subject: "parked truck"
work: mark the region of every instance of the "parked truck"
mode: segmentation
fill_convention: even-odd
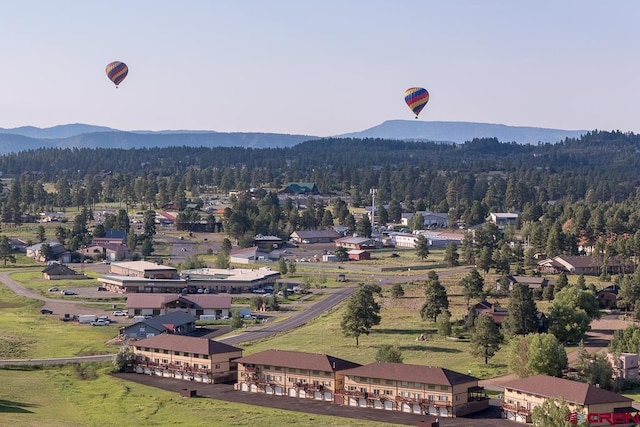
[[[78,322],[81,324],[91,324],[91,323],[96,321],[97,320],[97,316],[93,315],[79,315],[78,318]]]

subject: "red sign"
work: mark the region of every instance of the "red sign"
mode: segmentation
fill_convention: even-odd
[[[607,424],[614,427],[617,424],[640,424],[640,412],[620,412],[618,413],[589,413],[586,418],[586,422],[592,423]],[[572,425],[577,425],[579,415],[575,412],[568,414],[567,419]]]

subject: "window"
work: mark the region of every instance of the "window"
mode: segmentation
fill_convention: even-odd
[[[448,396],[444,395],[439,395],[438,398],[439,401],[448,401]]]
[[[410,398],[410,393],[407,391],[401,391],[399,392],[400,396],[408,398],[409,396]]]
[[[377,378],[373,378],[375,379],[372,379],[372,383],[375,384],[380,384],[381,380]]]
[[[169,363],[168,362],[168,359],[162,359],[162,363],[165,364]]]
[[[420,383],[416,383],[418,382],[414,383],[414,388],[422,388],[423,385]]]
[[[367,382],[368,380],[368,378],[366,377],[359,377],[358,381],[361,382]]]
[[[331,387],[332,384],[331,381],[324,381],[322,384],[326,387]]]
[[[150,348],[149,347],[145,347],[144,350],[145,351],[149,352],[150,350]]]
[[[294,368],[290,368],[289,371],[291,373],[296,373],[296,369]]]
[[[300,369],[299,372],[301,374],[308,374],[308,370],[306,369]]]
[[[169,354],[169,351],[165,349],[166,350],[161,351],[165,354]]]
[[[215,369],[220,369],[221,367],[222,366],[218,363],[215,364]]]
[[[375,396],[379,396],[380,394],[380,390],[378,389],[373,389],[373,393]]]
[[[391,380],[385,380],[385,384],[388,385],[392,385],[395,383]]]
[[[389,396],[393,395],[393,391],[391,390],[384,390],[383,393],[384,395]]]
[[[283,368],[277,366],[273,369],[275,369],[275,371],[281,371],[282,369]]]
[[[265,369],[271,369],[271,366],[269,365],[264,365],[263,368],[263,369],[267,370]]]
[[[440,390],[444,391],[448,391],[449,389],[449,387],[447,386],[440,386]]]
[[[433,395],[428,395],[428,399],[429,401],[433,401],[435,400],[435,396]]]
[[[319,375],[319,370],[312,370],[312,375]]]
[[[401,386],[406,387],[408,386],[408,382],[406,381],[401,381]]]
[[[367,392],[367,388],[366,387],[362,387],[358,390],[362,393],[366,393]]]
[[[427,387],[428,389],[433,390],[435,389],[435,385],[432,384],[428,384]]]
[[[348,386],[347,389],[349,391],[355,391],[358,389],[354,386]]]
[[[421,394],[419,393],[413,393],[413,399],[417,400],[421,399]]]

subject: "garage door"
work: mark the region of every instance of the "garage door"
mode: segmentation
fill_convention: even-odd
[[[421,414],[422,412],[422,410],[420,406],[421,405],[415,404],[413,406],[413,413],[417,414]]]
[[[290,388],[288,392],[289,397],[297,397],[297,390],[294,388]]]
[[[356,398],[350,397],[349,396],[348,405],[349,406],[358,406],[358,400]]]
[[[268,394],[274,394],[274,389],[270,386],[266,386],[265,389],[265,393]]]
[[[319,400],[323,400],[323,396],[322,392],[318,391],[315,391],[313,397],[314,399]]]
[[[411,405],[410,405],[406,403],[402,403],[401,410],[403,412],[412,412],[412,410]]]
[[[284,393],[284,388],[280,386],[276,386],[275,389],[275,394],[278,395],[283,395]]]
[[[325,391],[324,394],[324,400],[327,401],[332,401],[333,399],[332,393],[328,391]]]
[[[384,407],[383,402],[382,402],[379,400],[375,400],[374,403],[374,408],[377,409],[383,409]]]
[[[389,400],[386,400],[384,403],[384,409],[387,410],[393,410],[393,402]]]
[[[306,398],[307,396],[306,391],[304,390],[300,390],[298,394],[298,397],[302,398]]]
[[[249,387],[248,384],[244,383],[241,383],[241,391],[249,391]]]

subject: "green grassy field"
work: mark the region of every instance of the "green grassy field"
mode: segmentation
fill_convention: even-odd
[[[241,426],[254,425],[259,419],[259,426],[278,427],[289,424],[304,426],[381,426],[389,424],[366,422],[345,418],[302,413],[220,401],[212,399],[183,399],[173,392],[168,392],[112,377],[107,374],[110,367],[106,364],[77,364],[39,370],[0,370],[0,383],[4,384],[0,389],[0,424],[10,426],[39,427],[43,426],[56,427],[94,426],[101,427],[138,425],[153,426],[185,425],[192,426]]]
[[[0,359],[29,358],[60,357],[102,354],[117,352],[119,347],[107,343],[117,335],[118,326],[114,325],[99,327],[93,327],[72,322],[63,322],[53,316],[42,316],[38,311],[43,302],[19,297],[5,287],[0,287],[0,344]]]
[[[486,378],[507,373],[506,350],[501,350],[486,366],[483,360],[475,359],[470,355],[470,344],[463,340],[453,340],[437,336],[435,325],[431,322],[425,322],[420,318],[419,311],[422,301],[420,297],[421,289],[417,286],[407,286],[406,297],[396,300],[386,297],[381,300],[382,308],[381,312],[382,320],[381,324],[373,328],[368,336],[361,336],[359,346],[355,346],[355,339],[342,336],[340,323],[344,308],[340,307],[322,316],[303,327],[267,340],[243,345],[246,355],[273,348],[329,354],[359,363],[364,364],[373,362],[378,348],[384,344],[395,345],[402,351],[405,363],[445,367],[459,372],[468,373],[480,378]],[[424,342],[416,340],[423,332],[428,337]]]

